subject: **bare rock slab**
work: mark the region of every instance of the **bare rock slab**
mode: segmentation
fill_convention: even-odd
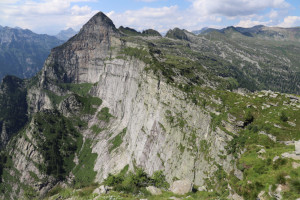
[[[193,185],[191,181],[187,180],[179,180],[174,182],[173,182],[170,188],[170,192],[171,190],[174,194],[183,195],[187,193],[192,191],[192,187]]]
[[[296,155],[300,155],[300,139],[299,141],[295,141],[295,149]]]
[[[150,187],[146,187],[146,190],[152,194],[150,195],[161,195],[162,193],[162,191],[160,189],[153,186],[148,186]]]

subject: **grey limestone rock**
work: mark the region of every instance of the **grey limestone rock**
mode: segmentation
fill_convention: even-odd
[[[161,195],[162,193],[162,191],[160,189],[153,186],[149,186],[145,188],[147,189],[146,190],[149,192],[153,195]]]
[[[183,195],[187,193],[192,191],[192,189],[193,185],[191,181],[187,180],[177,180],[179,181],[174,181],[171,186],[170,189],[174,194]]]
[[[295,141],[295,151],[297,155],[300,155],[300,139],[299,141]]]

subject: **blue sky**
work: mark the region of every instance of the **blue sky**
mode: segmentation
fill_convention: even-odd
[[[108,15],[114,22],[117,27],[122,25],[141,30],[152,28],[164,33],[171,28],[177,27],[189,30],[198,30],[204,27],[222,28],[228,26],[236,26],[249,27],[257,25],[288,27],[300,26],[300,0],[0,0],[0,25],[5,26],[27,28],[39,33],[56,34],[61,30],[71,27],[78,31],[96,12],[101,11]]]

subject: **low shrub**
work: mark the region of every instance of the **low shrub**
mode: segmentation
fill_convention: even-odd
[[[285,185],[286,183],[286,178],[285,180],[286,173],[282,173],[284,172],[280,173],[276,176],[276,182],[280,184]]]
[[[158,171],[154,172],[153,176],[149,177],[147,173],[142,169],[138,167],[135,171],[135,173],[131,172],[127,172],[128,168],[127,166],[127,169],[123,170],[118,174],[114,175],[110,174],[109,175],[104,181],[104,184],[114,187],[114,190],[118,191],[122,191],[126,193],[131,193],[136,194],[140,192],[143,192],[145,187],[152,185],[161,188],[168,188],[169,186],[165,179],[165,176],[162,171]]]
[[[300,194],[300,178],[295,178],[297,179],[293,179],[290,181],[291,189],[295,192],[299,194]]]
[[[285,112],[281,112],[280,116],[280,120],[284,122],[287,122],[288,120],[288,118]]]
[[[273,164],[273,169],[277,170],[280,166],[284,165],[288,162],[286,161],[288,160],[281,158],[277,159]]]

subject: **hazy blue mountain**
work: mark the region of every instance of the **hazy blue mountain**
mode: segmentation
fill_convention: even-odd
[[[4,27],[0,27],[0,80],[2,80],[5,75],[13,75],[17,76],[21,78],[27,78],[31,77],[42,68],[44,62],[53,47],[58,46],[64,42],[55,37],[44,34],[37,34],[27,29]]]
[[[207,27],[205,27],[199,30],[195,30],[191,32],[197,35],[202,33],[208,29],[210,28]]]
[[[55,37],[59,39],[60,40],[66,41],[72,37],[76,34],[77,34],[77,31],[73,30],[72,28],[68,28],[68,29],[60,31]]]

